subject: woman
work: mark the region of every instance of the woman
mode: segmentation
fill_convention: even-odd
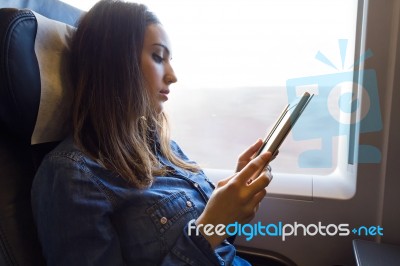
[[[169,85],[178,81],[171,66],[171,47],[167,36],[156,17],[142,5],[117,1],[100,1],[81,20],[71,45],[71,63],[72,79],[75,89],[73,113],[73,135],[65,140],[53,151],[46,156],[34,180],[32,191],[33,210],[44,255],[49,265],[249,265],[235,254],[235,249],[226,239],[228,235],[208,234],[204,232],[204,224],[248,223],[254,216],[260,202],[265,196],[270,173],[264,169],[271,158],[270,152],[251,159],[262,143],[260,139],[239,157],[236,174],[219,182],[216,189],[196,164],[188,159],[176,143],[170,140],[163,105],[168,99]]]

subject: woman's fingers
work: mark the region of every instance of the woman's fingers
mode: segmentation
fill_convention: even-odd
[[[236,174],[233,175],[224,179],[218,181],[217,187],[221,187],[227,184],[230,180],[236,176]]]
[[[271,177],[269,176],[272,176],[268,170],[264,170],[258,177],[249,184],[248,183],[248,188],[251,194],[255,194],[262,190],[264,190],[269,184],[271,180]]]
[[[251,159],[252,155],[256,152],[257,152],[260,147],[261,147],[262,143],[262,139],[259,139],[246,150],[241,154],[239,156],[239,161],[244,160]]]
[[[246,223],[253,219],[255,215],[259,208],[260,204],[262,200],[265,196],[266,195],[266,191],[267,190],[263,189],[262,190],[255,194],[252,198],[248,204],[248,205],[244,221]]]
[[[257,211],[259,207],[260,203],[262,200],[266,195],[267,194],[266,189],[264,189],[260,191],[256,194],[254,196],[252,199],[250,204],[253,206],[254,206],[254,210]]]
[[[262,145],[262,140],[260,139],[258,139],[254,144],[249,147],[249,148],[239,155],[237,164],[236,171],[237,172],[241,171],[251,160],[253,155],[257,152]]]
[[[248,183],[250,179],[254,179],[260,174],[262,170],[268,163],[271,158],[271,154],[270,152],[266,152],[261,154],[254,159],[249,162],[236,176],[236,180],[244,185]]]

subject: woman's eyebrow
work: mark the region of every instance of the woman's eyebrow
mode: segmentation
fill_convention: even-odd
[[[154,43],[153,46],[159,46],[165,49],[166,53],[169,55],[170,55],[170,51],[168,47],[165,45],[161,43]]]

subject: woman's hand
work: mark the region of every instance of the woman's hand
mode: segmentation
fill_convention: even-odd
[[[216,234],[208,235],[202,230],[206,224],[211,224],[215,226],[219,224],[227,225],[234,222],[243,223],[247,223],[254,217],[260,202],[266,194],[265,187],[269,184],[270,180],[269,174],[265,167],[271,159],[271,152],[266,152],[261,154],[252,160],[251,158],[261,145],[262,141],[260,139],[239,157],[238,166],[238,172],[232,176],[218,182],[217,186],[210,198],[206,206],[204,211],[195,222],[204,236],[209,242],[213,248],[220,244],[226,237],[226,235],[220,236]]]
[[[238,172],[242,170],[254,157],[256,152],[259,150],[263,143],[262,139],[258,139],[257,141],[246,150],[242,153],[239,156],[236,167],[236,171],[234,172]]]
[[[236,167],[236,171],[234,172],[238,172],[242,170],[255,156],[257,151],[259,150],[263,143],[263,139],[259,139],[246,150],[241,154],[239,156]],[[279,150],[275,152],[275,153],[270,161],[274,160],[279,153]],[[268,166],[269,171],[272,169]]]

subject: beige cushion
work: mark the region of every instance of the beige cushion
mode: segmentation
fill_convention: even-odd
[[[35,144],[62,140],[69,132],[70,128],[71,108],[73,92],[68,71],[68,63],[69,45],[70,39],[76,28],[64,23],[49,19],[37,13],[33,12],[35,14],[38,24],[37,33],[35,43],[35,51],[39,66],[41,82],[41,94],[38,114],[33,134],[30,143]]]

